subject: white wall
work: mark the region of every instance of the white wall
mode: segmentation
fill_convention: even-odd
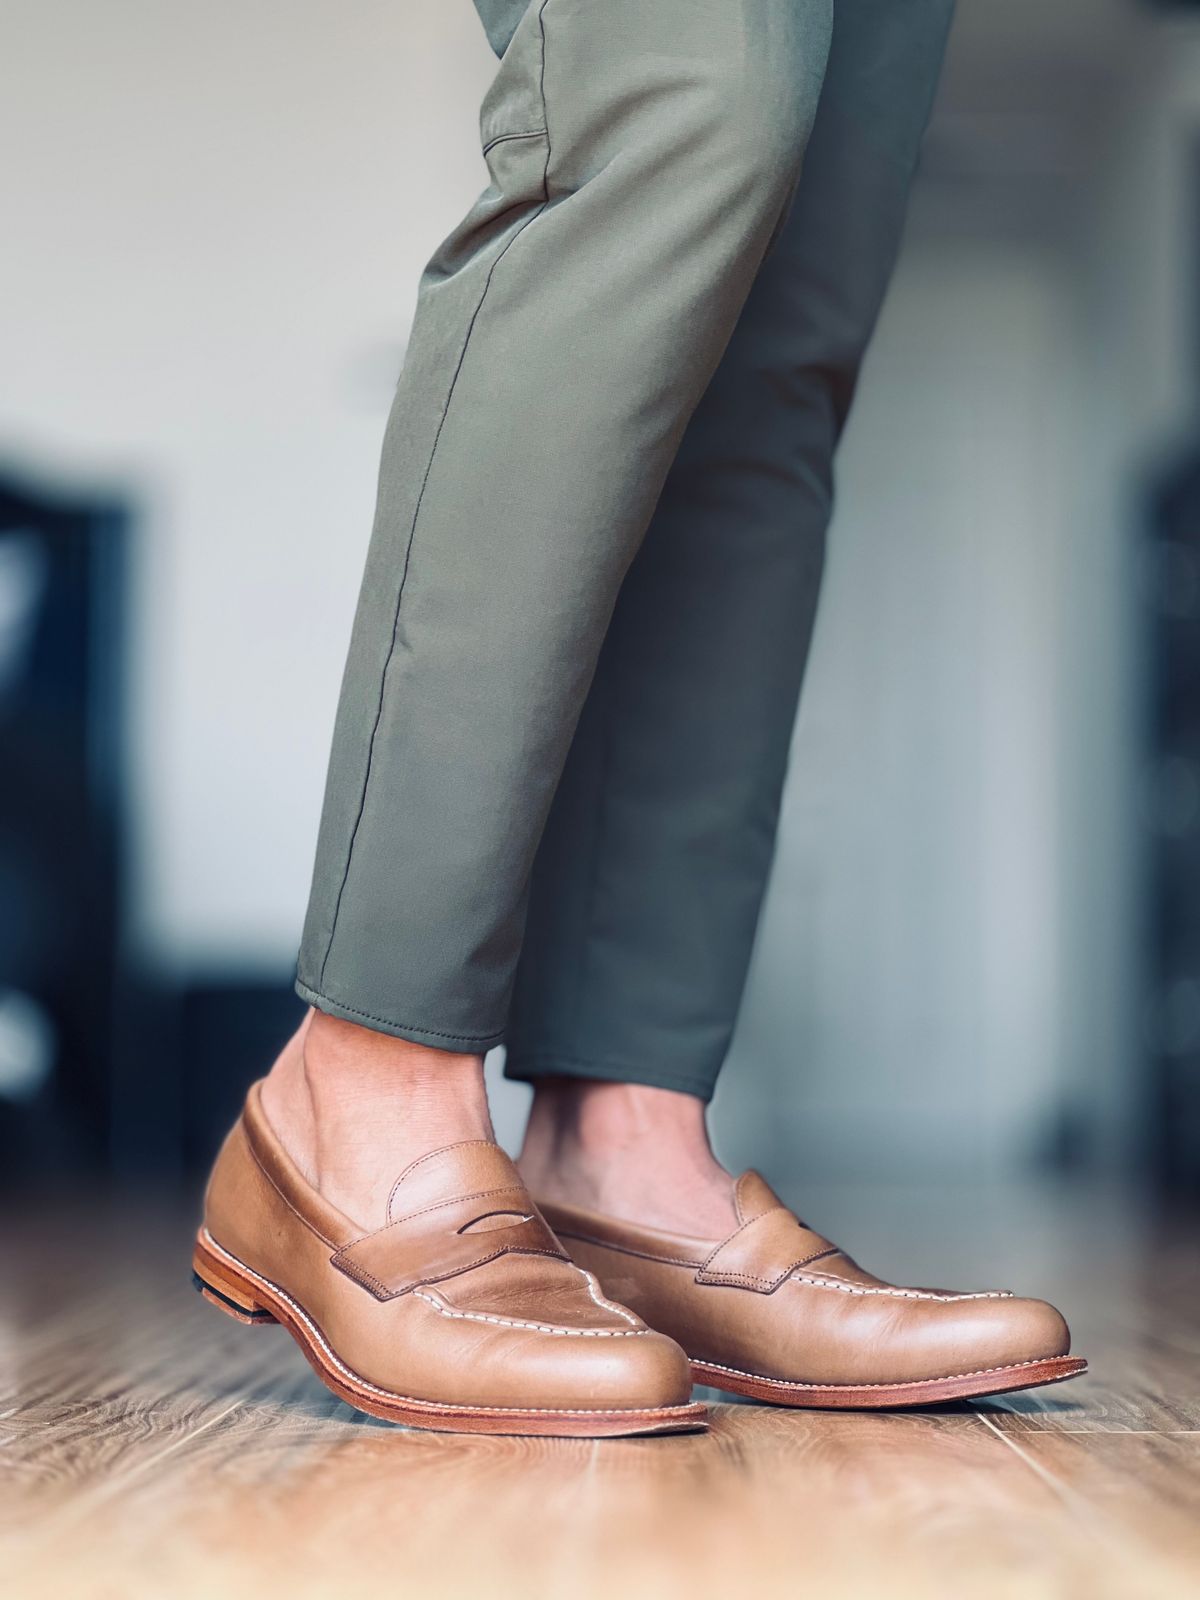
[[[1101,18],[1118,44],[1103,84],[1094,48],[1088,61],[1090,97],[1049,82],[1044,104],[1024,80],[1007,114],[997,64],[982,48],[950,88],[955,114],[971,121],[956,150],[966,185],[918,211],[847,443],[828,585],[798,732],[777,870],[735,1054],[725,1084],[730,1152],[749,1160],[769,1127],[776,1163],[827,1173],[995,1172],[1024,1163],[1069,1119],[1103,1162],[1136,1158],[1147,1108],[1138,1077],[1146,1045],[1140,857],[1146,835],[1139,544],[1146,491],[1157,465],[1195,428],[1198,331],[1196,296],[1200,34],[1195,23],[1110,6]],[[999,14],[964,9],[961,22],[993,29]],[[954,143],[946,117],[934,137]]]
[[[468,0],[418,7],[391,0],[209,0],[202,7],[179,0],[0,0],[5,44],[0,55],[0,218],[0,454],[59,476],[99,476],[131,492],[141,511],[132,663],[139,940],[160,959],[184,963],[287,962],[303,912],[333,710],[373,502],[378,446],[422,264],[482,184],[475,113],[492,57]]]

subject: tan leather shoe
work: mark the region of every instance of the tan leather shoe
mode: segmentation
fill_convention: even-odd
[[[539,1213],[509,1158],[495,1145],[481,1140],[455,1144],[423,1156],[400,1175],[389,1201],[387,1226],[366,1236],[307,1183],[266,1122],[256,1084],[214,1167],[194,1256],[196,1283],[207,1300],[245,1323],[283,1323],[329,1388],[363,1412],[412,1426],[465,1432],[602,1436],[702,1427],[706,1408],[692,1402],[688,1359],[676,1344],[603,1295],[593,1276],[574,1265]]]
[[[759,1174],[749,1171],[733,1187],[738,1226],[725,1241],[694,1239],[644,1228],[588,1211],[546,1203],[542,1209],[577,1261],[595,1273],[607,1293],[620,1298],[687,1349],[697,1382],[782,1405],[859,1408],[917,1405],[1026,1388],[1066,1379],[1087,1370],[1085,1360],[1069,1357],[1070,1331],[1053,1306],[1002,1292],[966,1293],[895,1287],[871,1275],[787,1210]]]

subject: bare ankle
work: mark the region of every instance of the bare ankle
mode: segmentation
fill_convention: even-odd
[[[542,1079],[536,1086],[526,1136],[526,1152],[545,1156],[558,1151],[600,1158],[659,1145],[665,1139],[678,1146],[687,1146],[699,1152],[710,1152],[703,1103],[691,1096],[640,1084],[561,1078]]]
[[[436,1117],[453,1107],[468,1115],[486,1111],[482,1056],[437,1049],[366,1028],[311,1009],[300,1030],[306,1084],[315,1106],[347,1096],[361,1104],[377,1098],[390,1101],[403,1096],[410,1114],[429,1112]]]
[[[521,1169],[534,1192],[551,1201],[579,1205],[679,1232],[727,1231],[733,1215],[729,1177],[710,1148],[703,1102],[690,1095],[640,1084],[547,1078],[537,1085],[520,1160]]]
[[[378,1225],[395,1177],[409,1162],[433,1149],[458,1140],[493,1137],[484,1082],[482,1057],[437,1050],[370,1030],[311,1010],[272,1068],[263,1087],[264,1110],[273,1128],[307,1178],[334,1204],[363,1225]]]

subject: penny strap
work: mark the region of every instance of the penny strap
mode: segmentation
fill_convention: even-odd
[[[696,1284],[732,1286],[770,1294],[796,1269],[835,1252],[835,1246],[805,1226],[787,1209],[781,1206],[771,1209],[745,1223],[717,1247],[694,1275]]]
[[[524,1189],[510,1188],[484,1191],[438,1203],[344,1246],[331,1257],[332,1265],[384,1301],[396,1298],[422,1286],[454,1277],[507,1254],[540,1255],[566,1261],[569,1257]]]

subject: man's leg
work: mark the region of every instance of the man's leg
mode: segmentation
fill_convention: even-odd
[[[522,1166],[536,1191],[683,1228],[706,1215],[715,1229],[730,1213],[729,1181],[709,1155],[702,1116],[732,1033],[771,859],[785,767],[815,609],[832,488],[832,458],[897,252],[910,182],[942,59],[952,0],[845,0],[837,6],[825,84],[794,206],[753,290],[725,356],[686,433],[643,546],[624,584],[539,854],[509,1040],[508,1074],[539,1084]]]
[[[483,109],[482,132],[493,184],[429,265],[384,446],[377,514],[340,702],[297,987],[318,1011],[267,1083],[265,1109],[306,1170],[354,1217],[378,1210],[399,1159],[444,1138],[486,1136],[480,1056],[504,1031],[532,861],[623,576],[643,535],[686,423],[715,368],[792,192],[819,95],[832,21],[826,0],[535,0],[522,14]]]
[[[694,1379],[776,1404],[873,1408],[969,1397],[1061,1381],[1085,1370],[1062,1316],[1049,1304],[993,1291],[954,1293],[889,1285],[799,1222],[755,1172],[731,1181],[709,1150],[702,1111],[732,1028],[767,872],[795,704],[807,649],[830,496],[831,459],[896,250],[909,180],[940,61],[951,0],[839,0],[830,75],[793,217],[747,308],[716,381],[695,416],[644,548],[626,583],[541,854],[511,1045],[513,1071],[539,1083],[522,1165],[559,1237],[604,1288],[685,1349]]]

